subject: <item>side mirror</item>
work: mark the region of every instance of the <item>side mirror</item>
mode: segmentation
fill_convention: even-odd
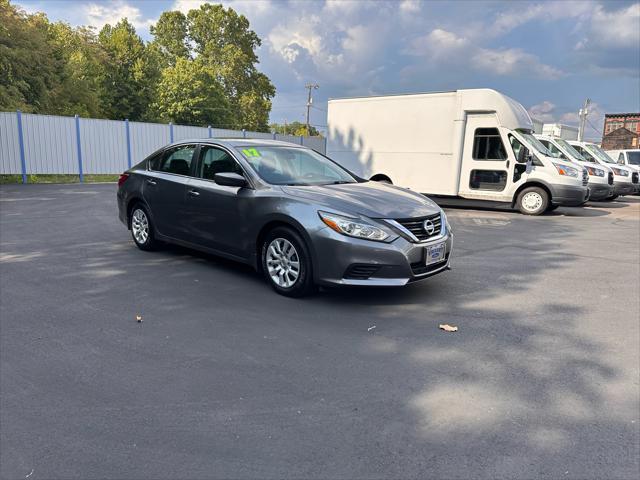
[[[237,187],[241,188],[247,186],[247,180],[242,176],[238,174],[230,172],[224,172],[222,173],[216,173],[214,176],[214,181],[219,185],[224,186]]]
[[[521,147],[519,151],[516,160],[519,163],[527,163],[532,160],[532,157],[528,149],[524,147]]]

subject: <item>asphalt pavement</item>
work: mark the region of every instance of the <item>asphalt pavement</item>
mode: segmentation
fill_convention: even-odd
[[[402,478],[471,478],[636,479],[640,471],[640,295],[640,196],[578,208],[562,208],[540,218],[502,210],[446,210],[455,234],[453,270],[402,289],[331,289],[305,299],[281,298],[249,267],[173,246],[152,253],[138,250],[117,217],[114,184],[94,185],[0,186],[0,477],[9,479]],[[437,329],[441,322],[460,327],[455,334]]]

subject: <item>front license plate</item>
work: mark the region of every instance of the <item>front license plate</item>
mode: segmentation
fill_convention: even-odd
[[[446,246],[445,242],[443,242],[438,244],[427,247],[426,256],[426,265],[437,263],[443,261],[445,257],[445,252]]]

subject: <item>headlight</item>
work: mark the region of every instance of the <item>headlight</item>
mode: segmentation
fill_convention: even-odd
[[[629,172],[628,171],[613,167],[612,168],[612,169],[615,175],[627,177],[625,176],[629,176]]]
[[[554,162],[553,163],[553,164],[556,168],[559,174],[564,176],[577,177],[578,177],[578,170],[574,168],[561,165]]]
[[[352,237],[377,241],[383,241],[390,235],[382,229],[364,222],[359,219],[351,218],[335,214],[319,211],[318,213],[323,222],[332,229],[337,232]]]
[[[586,168],[589,174],[589,175],[593,176],[604,177],[605,172],[603,170],[588,166]]]

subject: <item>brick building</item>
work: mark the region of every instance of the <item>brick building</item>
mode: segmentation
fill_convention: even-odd
[[[640,113],[618,113],[614,114],[605,114],[602,143],[602,148],[606,150],[619,149],[640,148]]]

